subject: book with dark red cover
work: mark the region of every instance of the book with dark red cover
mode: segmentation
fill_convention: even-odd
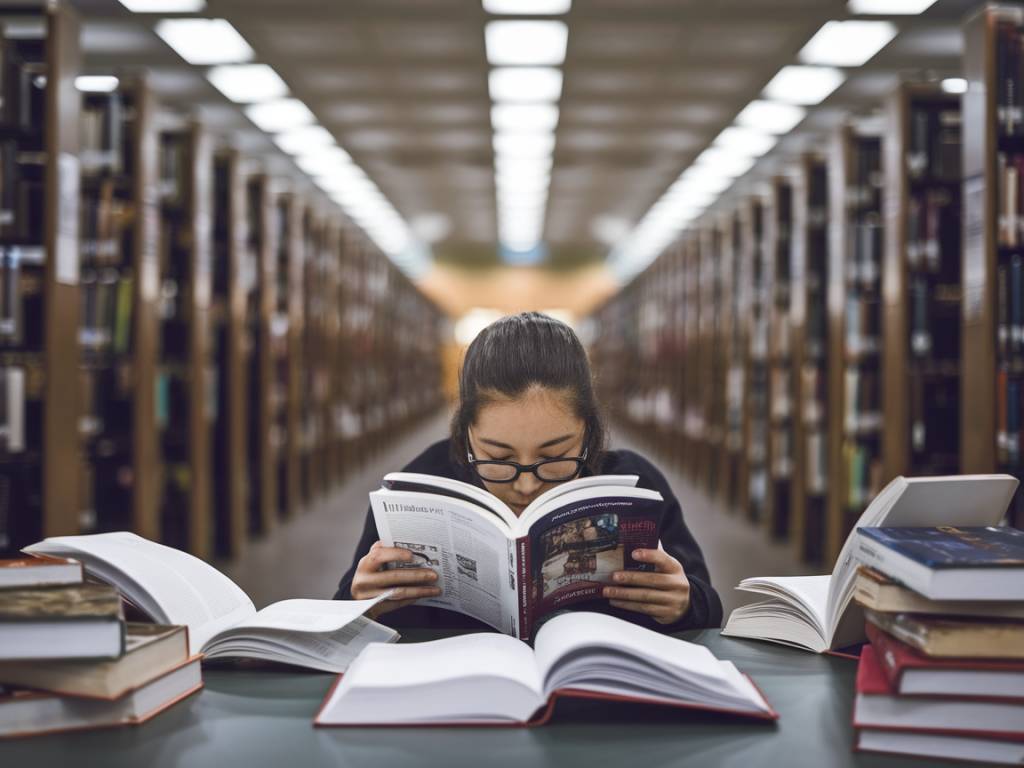
[[[1024,701],[961,699],[947,697],[913,697],[899,696],[888,680],[878,660],[875,647],[865,646],[860,658],[857,677],[853,724],[857,728],[865,728],[1000,739],[1019,738],[1024,731]]]
[[[496,633],[479,633],[405,645],[374,644],[366,648],[327,694],[313,722],[318,726],[370,727],[377,726],[426,727],[466,725],[529,726],[548,723],[559,701],[575,699],[633,703],[712,712],[771,722],[779,716],[751,680],[728,661],[718,660],[706,647],[667,636],[603,614],[570,611],[546,622],[537,633],[534,648],[519,640]]]
[[[894,692],[900,695],[922,695],[1008,699],[1024,700],[1024,661],[1008,660],[984,660],[961,658],[935,658],[926,656],[888,634],[873,624],[867,623],[866,632],[882,670]]]

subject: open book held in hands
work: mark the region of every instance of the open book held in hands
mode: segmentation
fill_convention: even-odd
[[[663,497],[656,491],[636,487],[637,475],[583,477],[557,485],[536,498],[518,517],[501,500],[481,488],[454,479],[414,473],[392,473],[385,476],[382,488],[369,494],[377,530],[383,545],[410,549],[415,559],[408,567],[430,567],[438,573],[442,595],[418,602],[466,614],[510,635],[527,640],[543,616],[580,602],[597,598],[615,570],[647,570],[651,568],[633,559],[633,550],[658,548]]]
[[[477,633],[421,643],[370,647],[364,651],[328,693],[314,723],[320,726],[411,725],[538,725],[547,721],[559,696],[636,702],[715,711],[766,720],[778,719],[775,712],[747,676],[741,674],[731,662],[718,660],[706,647],[676,639],[603,614],[574,612],[553,617],[538,630],[533,650],[523,641],[492,633]]]
[[[80,559],[88,574],[118,589],[125,599],[160,624],[188,626],[190,654],[202,654],[208,659],[244,657],[291,664],[328,672],[343,672],[359,652],[369,642],[394,642],[398,633],[365,617],[365,612],[387,595],[365,601],[347,601],[296,599],[280,601],[257,611],[252,601],[233,581],[205,562],[185,552],[156,543],[128,532],[113,532],[100,534],[49,538],[28,547],[23,551]]]
[[[761,577],[744,579],[736,589],[768,598],[733,610],[722,635],[765,640],[794,646],[820,653],[865,641],[863,612],[853,601],[858,563],[855,559],[856,533],[854,529],[847,537],[831,575],[791,577]],[[1010,475],[961,475],[917,478],[897,477],[880,492],[857,521],[856,527],[961,525],[970,526],[995,525],[1002,519],[1019,482]]]

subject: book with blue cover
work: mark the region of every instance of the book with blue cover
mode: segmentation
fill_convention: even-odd
[[[859,528],[856,556],[859,561],[931,599],[990,600],[1024,600],[1024,531],[1008,527],[939,526],[915,528],[895,527]]]
[[[897,551],[918,562],[931,568],[993,567],[998,566],[1024,568],[1024,531],[1009,527],[973,527],[939,526],[935,527],[900,527],[858,528],[858,534],[869,538],[881,545]]]

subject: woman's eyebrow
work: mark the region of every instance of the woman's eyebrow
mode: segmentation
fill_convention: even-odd
[[[542,449],[556,445],[575,436],[571,433],[546,441],[537,448]],[[515,450],[513,446],[494,440],[482,437],[479,437],[480,442],[488,444],[493,446],[510,450]]]

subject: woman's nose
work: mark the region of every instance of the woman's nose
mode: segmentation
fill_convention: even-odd
[[[531,496],[542,484],[535,474],[528,472],[523,472],[513,484],[514,490],[519,494],[526,497]]]

